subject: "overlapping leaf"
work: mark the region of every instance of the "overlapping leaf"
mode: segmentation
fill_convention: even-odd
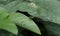
[[[60,2],[58,0],[38,0],[38,1],[37,0],[26,0],[25,2],[22,2],[17,4],[17,2],[16,1],[14,1],[6,5],[6,6],[4,6],[5,8],[11,12],[11,11],[14,11],[15,12],[17,10],[28,12],[30,15],[39,17],[45,21],[50,21],[58,24],[60,24],[60,20],[59,19],[60,19]],[[13,16],[10,16],[10,18],[13,17],[13,19],[15,22],[20,24],[17,24],[23,27],[21,24],[22,23],[25,25],[25,24],[27,24],[28,22],[25,23],[25,20],[27,21],[27,19],[24,20],[24,17],[23,18],[21,17],[24,20],[24,22],[19,22],[19,21],[22,21],[19,19],[20,18],[20,14],[16,14],[16,16],[15,16],[15,14],[10,14],[13,15]],[[31,1],[31,2],[28,2],[28,1]],[[13,16],[15,16],[15,18]],[[14,19],[16,19],[15,21]],[[16,18],[16,17],[18,17]],[[20,20],[18,21],[18,20]],[[18,16],[19,15],[19,16]],[[29,21],[30,22],[30,21]],[[30,24],[30,23],[29,23]],[[25,27],[25,26],[24,26]],[[26,27],[27,28],[27,27]],[[30,28],[29,28],[30,29]]]
[[[42,34],[41,33],[39,29],[35,23],[30,19],[26,16],[20,13],[14,13],[10,14],[10,15],[9,19],[13,22],[22,27],[34,32],[38,34]]]

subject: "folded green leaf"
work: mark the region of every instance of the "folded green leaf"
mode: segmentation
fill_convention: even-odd
[[[41,33],[37,25],[30,19],[26,16],[20,13],[14,13],[10,14],[10,15],[9,19],[18,25],[29,30],[34,32],[38,34],[42,34]]]

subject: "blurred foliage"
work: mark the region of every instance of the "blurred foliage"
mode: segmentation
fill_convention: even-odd
[[[60,36],[60,1],[59,0],[0,0],[0,29],[4,29],[14,34],[17,34],[17,33],[19,34],[18,32],[22,30],[15,25],[18,25],[20,27],[24,28],[22,31],[25,31],[24,29],[30,30],[29,34],[34,34],[32,36],[40,36],[41,35],[41,36],[44,36],[45,33],[47,33],[47,35],[46,36]],[[25,32],[27,35],[26,36],[28,35],[28,32],[27,31]],[[25,36],[22,33],[21,36]],[[16,13],[17,12],[17,10],[20,10],[18,11],[19,13]],[[28,15],[30,15],[29,18]],[[12,27],[12,28],[9,28],[9,27]],[[35,19],[34,21],[33,19]],[[36,19],[38,19],[37,21]],[[18,29],[20,30],[18,31]],[[37,35],[38,33],[39,35]],[[11,26],[8,26],[11,25]],[[39,20],[39,19],[41,19]],[[45,31],[47,31],[45,32]],[[33,32],[35,32],[33,33]],[[35,33],[37,33],[35,34]],[[36,19],[35,19],[36,18]],[[8,27],[8,28],[7,27]],[[32,31],[32,32],[31,31]],[[21,32],[20,32],[21,33]],[[26,32],[27,32],[27,33]],[[30,33],[31,32],[31,33]]]

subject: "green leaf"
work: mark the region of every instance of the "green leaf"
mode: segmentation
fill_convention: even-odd
[[[15,6],[19,3],[16,1],[12,1],[14,2],[11,2],[4,6],[8,11],[12,12],[16,12],[16,10],[17,10]]]
[[[60,19],[59,21],[60,17],[60,2],[57,0],[39,0],[34,2],[37,4],[38,4],[39,8],[38,7],[39,17],[45,21],[50,21],[56,23],[58,23],[60,26]]]
[[[38,8],[36,4],[32,2],[33,3],[30,3],[26,2],[26,0],[25,1],[24,3],[23,0],[16,0],[18,1],[14,1],[4,6],[5,8],[11,12],[16,12],[18,10],[22,11],[27,12],[31,15],[35,16],[39,16],[37,12],[37,8]],[[19,3],[19,1],[20,1],[20,2]]]
[[[48,34],[48,35],[53,36],[60,36],[60,1],[56,0],[37,0],[39,1],[36,0],[32,1],[37,4],[39,8],[38,9],[39,17],[45,21],[50,21],[48,22],[43,22],[45,26],[48,31],[47,30]],[[53,22],[53,23],[52,24],[52,22]]]
[[[16,1],[14,0],[0,0],[0,6],[3,5],[4,6],[13,1]]]
[[[9,20],[8,21],[9,14],[6,9],[5,9],[1,7],[0,10],[0,29],[3,29],[8,31],[14,34],[17,34],[18,32],[17,28],[15,24],[16,23],[14,23]]]
[[[11,12],[9,13],[13,12],[16,12],[18,9],[15,7],[23,1],[24,0],[15,0],[11,2],[4,6],[4,8],[5,8]]]
[[[5,20],[1,21],[0,19],[0,29],[6,30],[12,33],[17,35],[18,31],[16,25],[14,23],[3,21]]]
[[[38,34],[41,34],[40,30],[36,24],[30,19],[26,16],[20,13],[14,13],[10,14],[10,15],[9,19],[18,25],[29,30],[34,32]]]
[[[35,3],[31,2],[32,3],[24,2],[22,3],[17,5],[16,8],[21,11],[26,12],[28,12],[30,15],[35,16],[39,16],[37,12],[38,7]]]

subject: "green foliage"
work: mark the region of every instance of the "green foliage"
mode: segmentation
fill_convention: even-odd
[[[31,31],[32,31],[38,34],[41,34],[41,33],[37,25],[35,24],[35,22],[33,21],[28,17],[20,13],[16,13],[17,10],[22,11],[22,12],[27,12],[29,14],[35,17],[41,18],[40,19],[43,19],[44,22],[43,22],[43,24],[48,31],[49,35],[50,33],[53,33],[55,36],[60,36],[60,31],[59,31],[60,30],[60,20],[59,19],[60,19],[60,1],[59,0],[0,0],[0,7],[3,7],[3,8],[0,8],[0,21],[1,21],[0,23],[1,23],[0,26],[3,29],[7,30],[15,34],[18,32],[16,25],[22,26],[20,26]],[[13,28],[7,28],[5,27],[7,25],[7,27],[13,27]],[[10,24],[13,24],[13,25],[9,26]],[[4,27],[2,27],[4,23]],[[13,31],[14,29],[15,31]],[[3,23],[3,22],[5,22]],[[15,25],[13,26],[13,25]],[[13,29],[13,28],[15,28]]]
[[[0,18],[1,16],[0,23],[0,28],[6,30],[7,30],[13,33],[13,34],[17,34],[18,32],[16,25],[18,25],[29,30],[34,32],[38,34],[41,34],[39,29],[35,23],[30,19],[26,16],[20,13],[14,13],[16,12],[9,14],[8,11],[7,13],[5,9],[1,9],[0,12]],[[31,28],[31,26],[32,26],[32,27]],[[35,29],[34,30],[34,28],[35,28]]]

